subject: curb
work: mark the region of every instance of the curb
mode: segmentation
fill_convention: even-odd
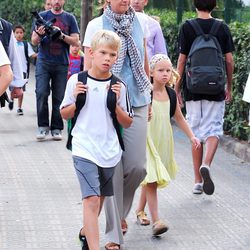
[[[244,141],[240,141],[228,135],[223,135],[220,139],[220,144],[224,150],[235,155],[239,158],[246,162],[250,162],[250,145],[248,142]]]

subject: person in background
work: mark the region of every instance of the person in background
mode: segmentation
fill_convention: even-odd
[[[166,54],[167,56],[167,47],[159,21],[158,21],[154,18],[144,13],[144,9],[147,4],[148,4],[148,0],[131,0],[131,4],[133,8],[134,8],[136,12],[141,12],[145,14],[145,17],[148,28],[148,32],[146,38],[147,44],[147,48],[148,60],[150,60],[154,54]]]
[[[195,181],[193,189],[193,194],[202,194],[203,192],[208,195],[213,195],[215,187],[210,174],[210,168],[219,143],[219,139],[223,134],[223,119],[225,107],[225,101],[230,102],[232,97],[231,96],[232,80],[234,65],[232,53],[234,50],[234,46],[231,34],[228,26],[222,22],[216,35],[217,39],[225,58],[226,78],[227,80],[226,89],[215,95],[195,94],[191,93],[187,88],[185,77],[183,79],[183,88],[186,107],[186,116],[188,123],[196,137],[198,137],[202,143],[202,147],[197,150],[192,149],[193,162]],[[177,70],[181,78],[185,75],[185,67],[188,55],[193,42],[197,36],[192,26],[186,21],[181,27],[179,36],[180,50],[177,66]],[[216,6],[216,0],[194,0],[194,5],[196,9],[198,16],[196,19],[198,24],[205,34],[209,33],[213,25],[217,20],[211,16],[211,12]],[[180,80],[175,84],[175,88],[181,107],[183,104],[181,93],[181,82]],[[205,146],[205,152],[203,156],[203,146]]]
[[[60,35],[57,39],[51,39],[45,31],[45,27],[33,25],[33,30],[31,40],[33,45],[35,46],[39,44],[39,49],[36,66],[36,93],[37,115],[37,121],[38,129],[36,137],[38,141],[45,140],[50,130],[51,131],[52,139],[57,141],[62,139],[63,121],[59,109],[61,103],[63,98],[67,80],[69,57],[69,45],[77,45],[79,42],[79,30],[76,19],[73,15],[63,10],[63,7],[65,3],[65,0],[51,0],[52,5],[52,9],[40,13],[41,17],[47,21],[50,20],[55,19],[54,25],[54,29],[57,29]],[[52,106],[51,119],[49,122],[49,113],[48,98],[52,91]]]
[[[70,47],[69,64],[68,74],[68,78],[72,75],[79,72],[83,70],[84,57],[82,56],[80,52],[81,51],[81,47],[80,40],[77,46],[71,45]]]
[[[52,6],[51,0],[44,0],[44,10],[49,10],[53,7]]]
[[[17,115],[23,115],[22,102],[23,104],[23,93],[26,89],[26,84],[28,83],[29,75],[30,64],[29,59],[32,58],[36,58],[37,55],[33,50],[31,46],[28,42],[23,40],[25,32],[24,26],[20,25],[15,25],[13,29],[14,35],[16,39],[17,43],[17,46],[19,57],[21,61],[21,66],[25,83],[22,88],[21,94],[18,98],[18,102]],[[11,97],[9,104],[9,109],[12,110],[14,105],[14,99],[12,94]],[[13,87],[10,87],[10,91],[13,92],[17,89]]]
[[[0,96],[3,94],[9,85],[13,78],[13,74],[10,65],[10,61],[3,46],[1,40],[0,43],[0,59],[1,57],[0,64]]]

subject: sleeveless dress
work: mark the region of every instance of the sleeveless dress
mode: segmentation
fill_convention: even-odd
[[[150,122],[148,122],[147,141],[147,146],[146,144],[147,152],[147,174],[144,180],[140,185],[145,185],[149,183],[157,182],[159,188],[166,187],[170,180],[175,178],[178,168],[174,158],[174,147],[172,127],[170,121],[170,101],[161,101],[153,100],[152,105],[153,116]]]

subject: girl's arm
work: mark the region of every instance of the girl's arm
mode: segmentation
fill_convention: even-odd
[[[193,133],[185,119],[181,111],[180,106],[177,100],[175,115],[174,113],[174,117],[177,124],[183,131],[188,137],[191,140],[192,144],[195,148],[196,149],[200,147],[200,143],[199,139],[195,137]]]

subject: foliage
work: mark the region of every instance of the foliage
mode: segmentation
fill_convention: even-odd
[[[239,23],[233,23],[229,25],[230,27],[235,47],[234,57],[235,67],[233,79],[233,84],[232,93],[233,99],[230,105],[226,105],[225,117],[224,126],[224,131],[229,134],[240,139],[249,140],[250,136],[250,127],[247,126],[248,112],[250,104],[243,101],[242,102],[242,98],[248,74],[250,70],[250,42],[249,31],[250,27],[249,24]],[[151,15],[155,15],[160,17],[162,29],[168,46],[169,55],[174,65],[176,65],[178,57],[178,35],[179,27],[176,23],[176,13],[169,10],[161,11],[154,9],[150,9],[147,13]],[[184,12],[183,20],[195,17],[195,12]]]

